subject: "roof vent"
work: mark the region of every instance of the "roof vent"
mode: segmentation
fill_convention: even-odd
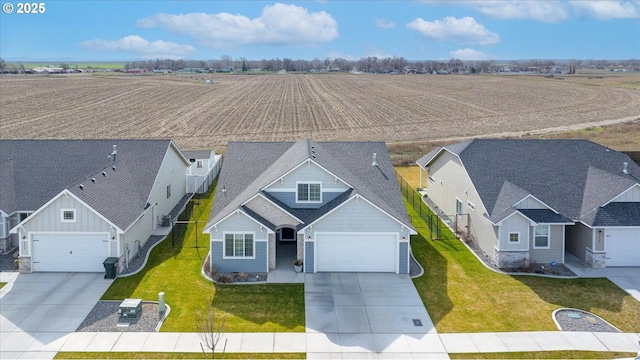
[[[94,184],[96,181],[96,179],[92,177],[91,180]]]
[[[112,166],[112,170],[115,171],[116,171],[116,167],[114,166]]]
[[[628,170],[628,164],[627,162],[623,162],[623,174],[627,175],[629,173]]]
[[[103,170],[102,175],[106,177],[107,173],[106,175],[106,171],[105,173]]]
[[[79,187],[81,190],[84,189],[84,185],[82,184],[80,184]]]
[[[111,155],[113,156],[113,160],[114,162],[116,161],[117,151],[116,145],[113,145],[113,150]]]
[[[377,160],[377,153],[373,153],[373,154],[372,158],[373,156],[372,166],[376,166],[378,165]]]

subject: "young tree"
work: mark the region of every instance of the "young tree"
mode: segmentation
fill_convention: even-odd
[[[201,340],[201,347],[204,357],[206,358],[205,348],[211,351],[211,359],[215,359],[215,350],[221,340],[224,333],[226,318],[224,317],[217,318],[212,304],[214,299],[211,299],[208,304],[207,313],[203,316],[198,316],[196,319],[196,324],[199,331],[198,334]],[[224,358],[224,354],[226,347],[227,340],[225,338],[222,350],[222,355]]]

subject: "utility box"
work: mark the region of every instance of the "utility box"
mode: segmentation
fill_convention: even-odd
[[[171,226],[171,216],[169,215],[163,215],[162,218],[162,225],[160,226],[167,227]]]
[[[116,257],[108,257],[103,263],[105,270],[104,278],[107,279],[115,279],[117,274],[117,268],[118,260],[120,260]]]
[[[126,298],[120,305],[118,311],[120,321],[125,321],[133,319],[137,319],[142,313],[142,299],[134,299]]]

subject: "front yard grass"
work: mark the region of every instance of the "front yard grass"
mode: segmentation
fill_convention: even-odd
[[[629,352],[606,352],[584,351],[578,351],[573,350],[569,351],[553,351],[531,352],[518,352],[496,353],[450,353],[449,355],[451,359],[605,359],[628,358],[633,358],[638,354]]]
[[[216,315],[226,318],[225,332],[305,332],[304,293],[303,284],[253,285],[223,285],[213,284],[201,275],[201,267],[209,251],[208,235],[201,232],[208,219],[214,191],[210,192],[207,196],[199,200],[199,207],[195,206],[191,220],[197,220],[197,229],[195,223],[189,223],[183,241],[177,240],[173,247],[171,235],[152,250],[145,268],[141,272],[129,277],[118,277],[103,296],[102,300],[121,300],[125,298],[140,298],[146,300],[157,301],[159,292],[165,292],[165,300],[172,310],[160,330],[168,332],[197,332],[196,318],[207,314],[208,303],[212,300]]]
[[[606,278],[588,279],[557,279],[529,276],[512,276],[497,273],[488,269],[468,250],[464,244],[449,233],[450,240],[429,240],[429,229],[405,201],[410,215],[419,235],[410,237],[413,254],[425,269],[425,274],[413,281],[433,321],[438,332],[485,332],[557,330],[551,314],[556,309],[565,307],[585,310],[600,316],[624,332],[640,332],[640,303]]]
[[[4,287],[7,283],[5,282],[0,282],[0,289]]]
[[[53,359],[100,359],[104,360],[117,359],[203,359],[207,359],[211,357],[211,352],[207,353],[207,357],[203,357],[203,353],[172,353],[142,352],[138,353],[132,352],[109,352],[105,353],[85,352],[59,352]],[[216,358],[225,359],[306,359],[306,354],[304,353],[216,353]]]

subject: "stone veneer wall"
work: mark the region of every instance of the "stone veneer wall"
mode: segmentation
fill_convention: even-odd
[[[603,252],[594,252],[589,249],[586,249],[586,264],[591,267],[594,268],[605,268],[606,266],[606,254]]]
[[[275,234],[268,234],[268,251],[269,255],[268,262],[268,266],[269,270],[272,270],[276,268],[276,247]]]
[[[524,268],[529,267],[530,263],[530,255],[528,251],[496,251],[494,258],[495,263],[498,268],[507,269]]]

